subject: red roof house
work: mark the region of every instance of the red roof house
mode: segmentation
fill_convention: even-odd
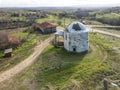
[[[41,29],[41,32],[45,34],[49,33],[56,32],[56,26],[52,24],[47,22],[43,22],[43,23],[35,25],[35,27],[39,29],[40,31]]]

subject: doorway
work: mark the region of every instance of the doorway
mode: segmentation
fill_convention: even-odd
[[[73,51],[74,52],[76,52],[76,48],[74,46]]]

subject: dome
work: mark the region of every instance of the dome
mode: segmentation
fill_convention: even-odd
[[[75,21],[77,22],[72,22],[71,25],[70,23],[66,29],[68,32],[74,33],[78,33],[87,31],[85,25],[80,22],[79,22]]]
[[[55,33],[55,35],[64,36],[64,31],[62,30],[58,31]]]

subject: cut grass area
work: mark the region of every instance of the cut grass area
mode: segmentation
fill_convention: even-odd
[[[21,73],[16,76],[12,79],[6,82],[6,81],[0,84],[2,87],[0,87],[0,89],[2,88],[2,90],[7,90],[8,87],[10,87],[9,90],[13,90],[13,86],[15,90],[22,90],[20,89],[26,90],[30,89],[35,90],[70,90],[102,90],[103,88],[103,78],[111,76],[110,77],[113,79],[117,78],[118,79],[119,79],[119,75],[115,73],[114,69],[119,71],[119,68],[112,69],[113,66],[111,64],[117,65],[117,64],[113,62],[118,62],[116,58],[116,61],[109,62],[112,61],[108,59],[112,58],[110,59],[114,59],[119,56],[117,54],[116,57],[112,56],[111,51],[114,46],[116,47],[119,44],[115,44],[117,43],[111,41],[112,45],[108,41],[107,39],[111,39],[114,37],[107,36],[100,34],[91,34],[89,35],[90,41],[90,49],[88,52],[80,53],[81,54],[74,53],[70,53],[66,51],[62,48],[56,48],[51,45],[48,46],[42,53],[34,63],[34,64],[26,69]],[[103,41],[101,37],[103,37],[105,38]],[[17,83],[12,83],[15,82]]]
[[[52,85],[53,85],[60,89],[63,89],[72,84],[72,82],[71,82],[73,79],[79,81],[83,81],[86,77],[86,79],[91,77],[94,73],[99,72],[105,71],[109,71],[109,65],[108,67],[107,63],[102,63],[105,61],[103,61],[104,59],[100,56],[102,55],[100,50],[98,49],[101,47],[97,48],[94,47],[94,50],[96,51],[91,51],[83,53],[77,54],[73,53],[69,53],[64,50],[65,49],[57,48],[57,49],[52,46],[48,46],[50,47],[46,48],[38,60],[39,60],[37,64],[36,65],[37,74],[36,75],[36,79],[38,83],[39,88],[44,86],[48,84],[48,82]],[[97,44],[101,44],[101,41],[99,40],[97,40]],[[94,42],[95,37],[91,39]],[[102,46],[105,46],[107,49],[106,44]],[[91,47],[91,50],[93,50],[93,47]],[[39,63],[40,65],[40,66],[38,65]],[[89,36],[92,37],[94,36]],[[104,51],[103,53],[105,53]]]

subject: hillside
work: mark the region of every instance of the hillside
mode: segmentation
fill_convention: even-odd
[[[21,43],[15,48],[13,48],[13,57],[4,58],[4,53],[3,47],[0,51],[0,78],[3,78],[0,83],[0,90],[103,90],[104,87],[103,82],[104,78],[107,78],[110,82],[108,86],[110,90],[119,90],[120,84],[120,41],[119,37],[112,37],[116,35],[109,36],[109,32],[113,34],[120,34],[120,16],[119,7],[113,8],[109,8],[100,10],[96,9],[90,10],[79,9],[71,10],[43,10],[26,9],[26,10],[21,9],[9,10],[5,9],[0,11],[0,33],[5,33],[15,37],[19,38]],[[32,25],[35,24],[39,24],[43,22],[48,22],[58,26],[57,29],[62,30],[73,21],[79,21],[85,24],[92,32],[89,33],[89,50],[85,52],[77,54],[78,53],[70,53],[66,51],[63,47],[59,48],[55,48],[52,43],[47,43],[47,44],[43,41],[50,40],[50,36],[54,35],[53,33],[45,34],[41,33],[39,29],[35,29]],[[94,30],[102,31],[106,31],[107,35],[100,34]],[[114,87],[111,83],[112,82],[118,85],[118,87]],[[32,59],[28,58],[32,56]],[[5,79],[6,76],[8,80]],[[4,74],[4,72],[8,72]]]
[[[9,87],[9,90],[12,90],[14,87],[14,90],[28,90],[26,89],[35,90],[68,90],[66,89],[75,90],[102,90],[103,88],[103,79],[106,78],[107,78],[114,82],[115,81],[120,79],[120,72],[119,67],[120,69],[119,61],[119,57],[120,51],[119,53],[120,40],[117,38],[100,34],[89,34],[90,42],[90,50],[87,52],[82,53],[78,54],[74,53],[69,53],[64,50],[65,49],[59,48],[55,48],[51,45],[47,47],[39,57],[35,63],[30,67],[25,70],[21,73],[17,75],[13,78],[6,82],[6,81],[0,84],[0,89],[5,90]],[[111,90],[115,87],[113,87],[110,85]],[[117,83],[119,86],[120,84],[119,82],[118,82]]]

